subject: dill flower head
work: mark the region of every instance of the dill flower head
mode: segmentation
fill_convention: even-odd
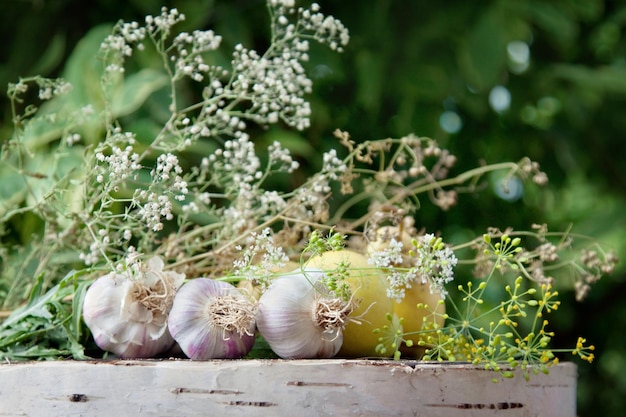
[[[415,250],[417,261],[417,271],[422,278],[422,282],[427,283],[426,279],[430,278],[431,293],[438,292],[444,299],[448,293],[444,286],[454,280],[454,273],[453,268],[457,265],[458,260],[454,253],[449,247],[445,246],[441,238],[437,238],[432,234],[426,234],[415,242]]]

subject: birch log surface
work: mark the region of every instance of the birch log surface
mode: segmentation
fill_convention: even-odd
[[[575,417],[577,369],[574,363],[563,363],[551,368],[549,374],[532,375],[527,382],[520,374],[513,378],[491,382],[499,374],[466,364],[440,364],[406,361],[333,359],[329,360],[237,360],[220,361],[158,360],[69,361],[32,362],[0,365],[0,415],[41,417],[58,416],[157,416],[161,417],[222,416],[277,416],[281,417],[360,416],[436,416]]]

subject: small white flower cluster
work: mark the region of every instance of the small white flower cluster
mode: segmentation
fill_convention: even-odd
[[[288,204],[277,191],[264,191],[260,187],[263,180],[271,171],[291,171],[297,163],[292,160],[288,151],[275,144],[271,147],[278,162],[270,158],[266,172],[261,169],[261,162],[255,152],[254,145],[246,133],[238,133],[236,138],[225,142],[223,149],[219,149],[208,158],[208,163],[211,167],[214,182],[219,186],[225,187],[226,197],[231,200],[229,206],[223,211],[223,217],[227,227],[233,230],[244,230],[253,225],[257,221],[263,221],[281,211]]]
[[[138,213],[139,220],[141,221],[149,228],[153,231],[159,231],[163,229],[162,219],[168,220],[172,220],[174,217],[172,210],[173,206],[167,195],[159,194],[153,192],[149,192],[145,190],[141,190],[136,193],[134,200],[137,202],[140,201],[146,201],[145,203],[141,204]]]
[[[187,76],[198,82],[204,81],[205,76],[213,69],[205,61],[202,54],[206,52],[215,50],[219,48],[222,38],[210,30],[204,31],[195,30],[191,33],[183,32],[177,35],[173,40],[173,44],[177,51],[177,55],[170,57],[175,63],[175,71],[174,80],[183,76]]]
[[[49,100],[56,96],[68,93],[72,90],[72,85],[63,79],[61,78],[52,79],[39,76],[33,76],[35,77],[22,78],[16,83],[8,83],[7,94],[10,98],[17,99],[17,97],[27,92],[29,88],[29,83],[34,82],[39,87],[38,96],[40,100]],[[31,106],[32,112],[37,108]],[[21,102],[22,98],[17,100]]]
[[[95,265],[99,261],[100,257],[100,253],[101,243],[97,241],[93,241],[89,247],[89,252],[79,252],[79,258],[86,266]]]
[[[16,83],[10,83],[8,84],[7,93],[9,97],[16,97],[28,91],[28,84],[25,80],[21,79]]]
[[[393,238],[388,241],[388,245],[384,249],[375,251],[371,253],[367,261],[378,268],[389,268],[393,266],[402,264],[403,260],[403,252],[404,246],[402,242]]]
[[[312,82],[308,77],[301,63],[307,57],[302,47],[291,47],[291,45],[280,45],[281,50],[274,51],[266,56],[260,56],[256,51],[248,49],[239,44],[233,53],[232,65],[235,76],[233,82],[226,88],[225,93],[248,98],[251,102],[251,107],[247,112],[253,115],[256,122],[272,124],[282,120],[289,125],[301,130],[310,126],[309,118],[311,113],[310,104],[304,99],[304,95],[312,92]]]
[[[338,158],[336,149],[331,149],[331,150],[323,154],[323,166],[321,172],[326,174],[327,177],[331,180],[338,180],[339,178],[348,168],[345,162]]]
[[[265,220],[277,213],[280,213],[287,205],[287,203],[281,194],[276,191],[272,190],[266,190],[259,196],[259,205],[264,212],[262,215],[261,219]]]
[[[120,27],[120,31],[119,29],[120,37],[124,40],[121,43],[119,39],[115,40],[117,48],[125,55],[128,56],[132,55],[132,49],[129,44],[137,43],[143,41],[145,37],[146,32],[145,28],[139,26],[137,22],[131,22],[129,23],[123,23]]]
[[[326,194],[331,191],[330,182],[335,181],[340,179],[341,175],[348,171],[348,168],[344,161],[338,158],[337,153],[335,149],[331,149],[331,150],[323,154],[323,163],[322,168],[318,174],[312,177],[311,182],[311,188],[315,193],[322,194]]]
[[[319,12],[320,7],[317,3],[313,3],[309,9],[299,9],[301,18],[300,23],[304,29],[313,33],[312,37],[319,42],[328,44],[331,49],[339,52],[343,52],[343,47],[349,43],[349,32],[342,22],[332,16],[326,16]]]
[[[108,189],[117,190],[120,184],[135,174],[142,167],[139,163],[139,155],[133,151],[132,146],[135,142],[134,134],[129,132],[123,132],[119,129],[115,129],[113,136],[107,141],[112,144],[109,155],[105,155],[102,149],[97,151],[95,155],[98,164],[96,167],[96,181],[99,183],[106,183]],[[127,145],[122,148],[117,145],[126,143]]]
[[[403,254],[405,249],[403,243],[395,238],[391,238],[386,246],[369,254],[368,262],[376,267],[385,269],[388,284],[386,292],[388,298],[401,302],[404,298],[406,289],[412,288],[412,283],[418,278],[418,272],[416,266],[408,269],[400,267],[404,261]]]
[[[235,139],[226,141],[224,145],[223,149],[219,149],[213,154],[209,156],[209,161],[216,179],[220,179],[222,183],[218,185],[228,186],[227,192],[238,192],[241,190],[251,191],[251,184],[261,178],[263,174],[260,170],[261,163],[254,150],[254,143],[250,141],[249,135],[245,133],[238,133]]]
[[[181,13],[175,8],[169,9],[165,7],[162,7],[160,16],[152,16],[148,15],[145,19],[146,27],[152,37],[157,38],[159,34],[161,38],[165,38],[170,34],[172,26],[173,26],[179,22],[185,20],[185,15]]]
[[[106,56],[109,63],[106,68],[106,72],[124,72],[124,59],[133,55],[133,45],[137,44],[137,49],[142,50],[144,49],[143,41],[147,35],[156,42],[163,40],[169,36],[173,25],[185,19],[184,14],[179,13],[177,9],[168,9],[163,7],[159,16],[154,16],[148,15],[145,19],[145,26],[140,26],[138,22],[119,22],[115,27],[113,33],[105,38],[100,47],[102,53]]]
[[[299,163],[293,159],[288,149],[282,147],[281,143],[275,140],[268,148],[269,163],[271,167],[276,167],[275,169],[289,173],[296,171],[299,167]]]
[[[36,81],[39,87],[39,91],[38,95],[40,100],[49,100],[56,96],[62,95],[67,93],[72,90],[72,85],[66,81],[62,79],[50,79],[41,77],[37,77]]]
[[[137,43],[140,50],[144,48],[141,42],[145,39],[146,33],[146,29],[135,22],[126,23],[121,21],[115,28],[113,33],[105,38],[100,47],[102,52],[109,56],[110,64],[106,66],[106,71],[111,72],[124,72],[123,62],[125,57],[131,57],[133,50],[131,45]]]
[[[263,289],[267,287],[272,274],[284,267],[289,260],[282,247],[276,245],[270,228],[264,228],[260,234],[254,232],[250,234],[247,240],[245,248],[239,258],[234,261],[234,274],[261,286]],[[242,250],[242,246],[237,246],[237,250]]]
[[[343,47],[349,43],[349,32],[342,22],[332,16],[326,16],[320,12],[321,8],[318,3],[312,3],[308,9],[300,7],[297,11],[299,17],[297,26],[289,22],[288,15],[295,13],[295,1],[291,0],[273,0],[269,2],[275,10],[274,14],[275,18],[272,27],[275,33],[289,39],[298,31],[307,37],[315,40],[320,43],[328,44],[330,48],[339,52],[343,52]]]
[[[81,137],[81,135],[77,133],[69,133],[65,138],[65,142],[68,146],[72,146],[80,141]]]
[[[454,279],[453,267],[459,262],[451,249],[443,244],[442,240],[431,234],[427,234],[418,239],[411,267],[407,268],[401,266],[406,262],[403,257],[404,251],[403,243],[391,238],[387,246],[370,254],[368,261],[375,266],[386,270],[386,278],[388,282],[387,296],[392,299],[401,302],[405,295],[405,290],[412,288],[413,284],[417,283],[421,285],[430,284],[430,290],[431,294],[438,293],[445,299],[447,292],[445,285]]]
[[[155,168],[151,172],[152,181],[147,189],[137,189],[134,194],[133,200],[139,208],[137,215],[140,221],[153,231],[158,231],[162,230],[164,226],[162,222],[163,219],[170,221],[174,219],[173,205],[170,200],[170,196],[179,201],[184,201],[189,193],[188,184],[183,177],[183,170],[180,164],[177,156],[171,153],[166,153],[159,155],[157,159]],[[190,210],[197,212],[195,203],[191,206],[186,205],[185,212]]]
[[[156,168],[150,172],[155,181],[168,184],[171,183],[171,186],[168,190],[168,192],[176,193],[175,198],[179,201],[183,201],[188,193],[187,183],[181,176],[183,171],[179,164],[178,157],[170,153],[162,154],[157,158]]]
[[[388,285],[386,292],[387,297],[394,300],[399,303],[404,299],[406,290],[412,288],[412,284],[419,275],[416,267],[413,267],[407,270],[395,269],[390,269],[386,276],[386,278]]]
[[[241,114],[237,112],[232,112],[223,108],[228,101],[220,99],[216,101],[214,96],[213,99],[207,101],[211,104],[206,104],[202,112],[193,123],[186,128],[188,133],[193,137],[199,135],[203,137],[228,136],[232,137],[245,130],[247,126],[245,122],[242,118],[255,118],[247,114]],[[220,80],[214,78],[209,87],[205,87],[204,96],[209,97],[212,93],[220,96],[225,93]]]
[[[416,256],[417,260],[416,264],[418,273],[422,278],[422,283],[427,283],[427,278],[430,278],[430,293],[440,293],[443,299],[447,296],[447,291],[444,285],[454,280],[454,275],[453,268],[457,265],[458,260],[453,251],[448,247],[443,244],[440,238],[436,238],[433,234],[425,234],[419,241],[416,250]]]

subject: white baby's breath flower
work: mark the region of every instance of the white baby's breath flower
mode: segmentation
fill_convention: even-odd
[[[242,253],[233,263],[235,269],[234,273],[241,276],[255,284],[260,285],[262,289],[268,286],[271,274],[277,270],[284,267],[289,260],[282,247],[276,245],[270,229],[266,228],[262,232],[258,234],[254,232],[249,235]]]
[[[343,173],[348,170],[347,166],[342,160],[338,158],[336,149],[332,149],[323,155],[323,166],[321,172],[326,174],[330,180],[337,180],[341,175]]]
[[[65,139],[67,145],[70,146],[71,146],[80,141],[81,137],[80,134],[76,133],[72,133],[74,134],[68,134]]]
[[[179,12],[176,8],[169,9],[162,7],[160,16],[146,16],[145,20],[146,24],[146,29],[153,34],[153,36],[159,35],[165,37],[169,35],[173,26],[178,23],[185,20],[185,15]]]
[[[160,195],[154,192],[149,192],[147,198],[147,202],[144,203],[138,202],[140,194],[136,193],[135,202],[136,200],[140,207],[138,214],[139,220],[143,222],[148,228],[156,232],[163,229],[162,219],[171,220],[175,217],[172,212],[173,206],[167,195]]]
[[[277,166],[277,169],[286,171],[286,172],[290,173],[298,169],[299,165],[298,161],[294,161],[288,149],[282,147],[279,141],[275,141],[268,147],[268,151],[270,162],[270,164]]]

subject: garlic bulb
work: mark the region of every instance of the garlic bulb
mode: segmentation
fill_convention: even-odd
[[[342,345],[343,337],[342,330],[345,322],[352,309],[351,304],[330,295],[321,281],[324,276],[323,271],[312,269],[303,270],[299,269],[290,274],[276,278],[259,299],[257,318],[257,328],[274,352],[280,357],[292,359],[317,358],[330,358],[336,355]]]
[[[137,262],[123,272],[113,272],[99,278],[88,288],[83,305],[83,318],[99,348],[125,358],[146,358],[153,357],[172,347],[175,342],[167,330],[167,316],[172,305],[176,291],[184,279],[184,274],[163,270],[164,263],[159,257],[153,257],[145,263]]]
[[[204,278],[197,278],[188,282],[178,291],[168,319],[170,333],[178,343],[183,352],[191,359],[202,360],[224,358],[239,358],[247,354],[253,347],[255,340],[255,306],[236,288],[230,283]]]

